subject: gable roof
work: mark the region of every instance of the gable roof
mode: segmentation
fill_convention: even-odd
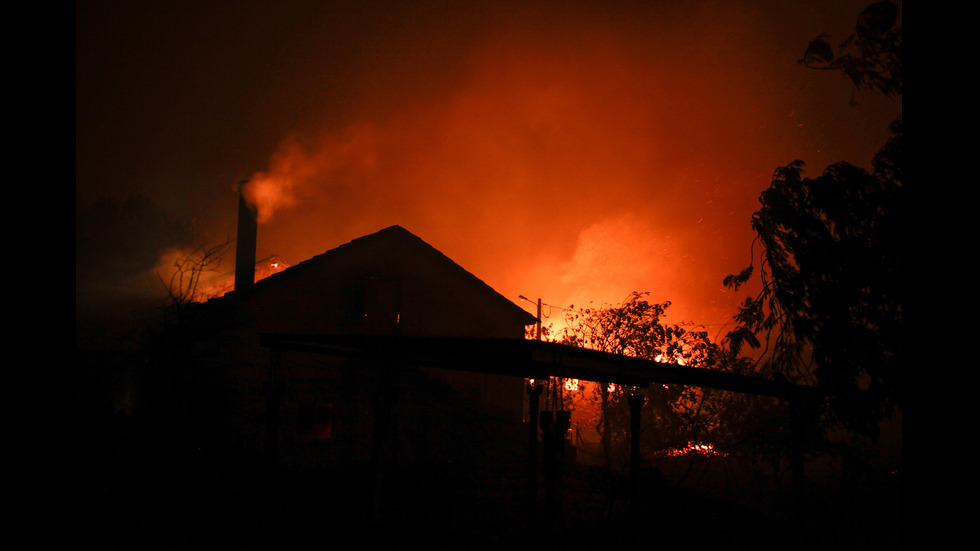
[[[228,298],[234,300],[236,296],[245,297],[261,293],[267,289],[289,284],[291,280],[302,277],[309,271],[338,263],[344,258],[353,255],[382,251],[404,257],[424,259],[446,271],[453,278],[472,292],[480,295],[506,309],[512,310],[514,316],[523,321],[524,325],[531,325],[537,321],[534,316],[499,293],[486,283],[460,266],[444,254],[417,236],[399,225],[393,225],[372,234],[360,237],[258,281],[250,287],[229,293],[217,300]]]

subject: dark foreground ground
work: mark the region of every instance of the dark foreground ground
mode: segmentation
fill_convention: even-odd
[[[560,506],[548,513],[543,478],[533,514],[528,506],[526,473],[511,468],[482,468],[479,473],[459,465],[415,466],[393,465],[379,481],[370,466],[354,466],[329,472],[299,472],[274,469],[236,454],[222,454],[170,445],[157,436],[135,431],[123,418],[99,426],[90,424],[81,433],[78,461],[78,507],[82,520],[79,542],[98,549],[388,549],[411,548],[418,544],[437,549],[604,549],[621,545],[679,549],[901,549],[901,484],[873,496],[856,493],[844,503],[805,503],[795,511],[790,504],[765,511],[673,485],[651,472],[635,485],[625,475],[611,476],[603,469],[569,466],[562,479]]]

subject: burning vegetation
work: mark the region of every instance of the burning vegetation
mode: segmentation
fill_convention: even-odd
[[[645,404],[642,408],[642,447],[647,457],[723,456],[727,453],[716,450],[716,445],[729,446],[745,437],[738,425],[748,413],[750,399],[733,393],[688,385],[662,384],[640,389],[628,386],[571,379],[554,379],[546,382],[545,406],[553,410],[569,410],[571,418],[567,439],[584,450],[594,450],[593,462],[621,469],[627,464],[629,441],[629,401],[633,395],[644,395]],[[670,303],[652,303],[647,300],[649,293],[633,292],[621,305],[577,310],[573,306],[564,310],[564,327],[556,329],[554,325],[542,328],[542,339],[569,345],[664,363],[745,375],[752,372],[750,360],[735,356],[709,339],[704,331],[663,321]]]

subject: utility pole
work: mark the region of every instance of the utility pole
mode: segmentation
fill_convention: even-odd
[[[542,300],[540,297],[537,301],[536,331],[536,339],[540,341],[542,338],[541,328],[542,322],[541,323],[542,315]],[[518,299],[519,298],[530,303],[532,301],[523,295],[519,295]]]
[[[542,301],[540,297],[537,301],[537,315],[536,330],[537,340],[541,340],[542,336],[541,332],[542,326],[541,318],[542,312]]]

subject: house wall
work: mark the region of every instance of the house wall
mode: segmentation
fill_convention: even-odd
[[[233,309],[235,322],[225,335],[224,364],[233,364],[223,377],[223,387],[231,396],[230,417],[220,431],[236,446],[260,454],[264,448],[267,410],[263,385],[268,381],[271,351],[260,344],[262,333],[333,334],[351,333],[503,338],[523,338],[525,318],[515,314],[516,308],[446,259],[422,255],[389,242],[332,255],[327,262],[308,262],[277,275],[277,281],[240,295]],[[449,461],[452,455],[462,453],[486,434],[470,427],[478,416],[492,423],[520,424],[523,406],[523,380],[515,377],[441,369],[370,365],[347,359],[307,353],[285,352],[280,373],[283,391],[280,419],[280,452],[283,463],[299,466],[324,467],[369,460],[373,457],[379,415],[391,415],[390,443],[404,461]]]

